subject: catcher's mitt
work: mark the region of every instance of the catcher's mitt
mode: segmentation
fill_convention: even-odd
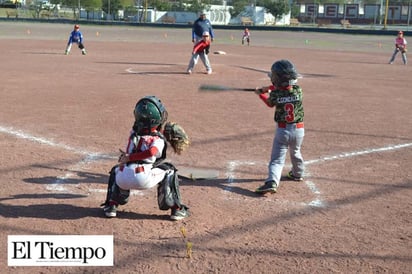
[[[171,145],[175,153],[180,154],[189,147],[190,143],[188,135],[186,133],[183,128],[179,124],[172,122],[167,122],[164,127],[164,135],[166,139]]]

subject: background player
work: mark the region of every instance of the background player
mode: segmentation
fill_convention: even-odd
[[[86,50],[83,43],[83,36],[81,31],[79,25],[75,24],[74,29],[70,34],[65,53],[67,55],[69,54],[73,43],[77,43],[79,48],[80,49],[81,49],[83,55],[86,55]]]
[[[213,43],[214,37],[214,33],[212,25],[209,19],[206,18],[206,14],[203,12],[201,12],[199,18],[193,23],[192,32],[192,43],[196,43],[200,40],[202,40],[202,36],[204,32],[208,32],[210,35],[210,39]]]
[[[180,220],[189,216],[188,208],[181,202],[179,187],[176,168],[170,163],[163,162],[166,158],[167,143],[172,137],[168,139],[162,133],[162,128],[167,119],[168,114],[162,102],[156,96],[146,96],[138,101],[134,110],[135,121],[129,137],[125,152],[122,152],[119,158],[119,164],[113,167],[110,173],[106,200],[104,204],[104,212],[107,217],[116,217],[118,207],[127,203],[129,198],[131,189],[136,189],[143,190],[158,186],[158,197],[159,209],[164,210],[171,209],[171,220]],[[166,126],[170,125],[169,121]]]
[[[401,52],[402,58],[404,65],[408,64],[407,63],[407,55],[406,57],[407,48],[406,50],[407,42],[403,35],[403,31],[399,31],[397,36],[395,40],[395,49],[391,58],[389,62],[389,64],[393,64],[394,61],[398,52]]]
[[[272,84],[271,86],[261,88],[256,90],[256,92],[266,105],[270,107],[276,107],[274,119],[277,124],[277,128],[273,142],[270,162],[268,166],[268,176],[264,184],[256,189],[256,193],[276,192],[279,185],[287,151],[290,148],[290,156],[292,164],[292,169],[287,176],[290,180],[303,181],[304,161],[301,154],[301,146],[303,142],[304,134],[303,117],[304,119],[303,100],[303,91],[297,84],[298,74],[293,64],[287,60],[281,60],[274,63],[271,68],[270,76]]]
[[[248,47],[250,43],[250,32],[248,28],[245,28],[245,29],[242,36],[242,46],[246,40]]]
[[[187,73],[190,74],[192,73],[194,68],[198,61],[199,57],[202,61],[204,65],[206,68],[206,73],[211,75],[212,71],[212,70],[208,56],[209,51],[211,42],[210,43],[210,39],[209,32],[205,31],[202,36],[202,40],[198,41],[194,46],[192,51],[192,55],[187,69]]]

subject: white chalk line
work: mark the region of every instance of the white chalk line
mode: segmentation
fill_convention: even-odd
[[[65,144],[61,143],[57,143],[46,139],[42,137],[35,136],[25,132],[9,127],[0,126],[0,133],[4,133],[15,137],[21,139],[23,139],[42,144],[52,147],[61,149],[85,156],[84,158],[69,168],[73,170],[81,170],[90,163],[104,159],[116,159],[115,157],[105,154],[93,152],[88,151],[84,149],[75,148]],[[63,175],[58,177],[54,182],[46,186],[46,190],[53,191],[65,192],[70,191],[65,187],[63,185],[65,181],[76,176],[76,173],[69,171]]]
[[[88,151],[84,149],[75,148],[65,144],[53,142],[42,137],[38,137],[24,132],[20,130],[16,130],[10,127],[0,126],[0,133],[3,133],[14,136],[21,139],[24,139],[73,152],[87,156],[81,160],[71,168],[76,170],[83,169],[90,163],[105,159],[116,159],[116,157],[105,154]],[[350,158],[362,155],[395,150],[405,148],[412,146],[412,143],[408,143],[404,144],[392,145],[379,148],[343,153],[336,155],[328,156],[318,159],[305,161],[305,166],[339,159]],[[223,190],[226,194],[232,192],[232,184],[235,178],[235,174],[237,169],[242,166],[251,166],[262,165],[264,164],[248,161],[228,161],[226,176],[228,184]],[[306,179],[305,184],[311,191],[315,195],[315,199],[308,203],[302,203],[310,206],[321,207],[325,206],[325,202],[321,198],[321,193],[314,182]],[[64,175],[57,178],[51,185],[47,186],[47,190],[60,191],[70,191],[62,186],[65,180],[75,176],[75,172],[69,172]],[[89,189],[90,192],[103,192],[106,190],[98,189]],[[133,195],[142,195],[142,191],[133,191]],[[307,171],[304,175],[308,175]]]
[[[169,74],[163,70],[161,69],[172,67],[169,65],[165,66],[163,66],[160,68],[162,73],[157,72],[153,71],[141,71],[130,68],[125,69],[126,72],[130,74],[145,75],[152,75],[168,77],[176,77],[176,72],[172,73],[174,74]],[[182,70],[181,74],[187,76],[185,70]]]
[[[226,200],[234,200],[236,199],[229,193],[233,193],[232,189],[233,187],[233,183],[235,179],[237,169],[246,166],[263,166],[265,163],[258,163],[250,161],[238,161],[229,161],[227,165],[227,172],[225,173],[227,180],[228,186],[227,184],[223,190]],[[305,180],[306,185],[315,197],[316,198],[307,203],[303,202],[295,202],[289,201],[289,203],[294,203],[303,206],[323,207],[327,204],[321,199],[321,194],[315,183],[309,180]],[[310,175],[306,169],[305,176],[309,177]],[[243,201],[248,200],[247,198],[242,198]]]
[[[384,147],[352,152],[337,154],[339,155],[328,156],[318,159],[311,160],[305,161],[305,166],[321,163],[328,161],[337,160],[346,158],[350,158],[362,155],[388,151],[400,149],[405,148],[412,146],[412,143],[408,143],[406,144],[402,144],[386,146]],[[259,165],[255,162],[243,161],[229,161],[227,165],[227,170],[226,174],[228,185],[222,190],[226,193],[233,193],[231,185],[234,181],[237,168],[244,166]],[[314,182],[310,180],[305,180],[306,185],[315,197],[315,199],[307,203],[302,203],[300,204],[316,207],[326,207],[326,202],[322,199],[320,191]],[[305,173],[305,177],[310,177],[309,173],[306,168]]]

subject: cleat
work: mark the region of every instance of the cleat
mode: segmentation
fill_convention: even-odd
[[[271,193],[276,193],[277,191],[277,184],[273,181],[267,181],[269,182],[265,182],[265,184],[259,187],[255,190],[255,192],[260,194]]]
[[[186,206],[182,205],[183,206],[179,209],[172,209],[171,216],[171,220],[181,220],[190,216],[188,209]]]
[[[112,218],[116,217],[117,213],[117,206],[115,205],[108,205],[104,207],[104,212],[106,216],[107,217]]]
[[[303,181],[303,178],[301,177],[297,177],[293,175],[292,171],[291,171],[287,174],[287,178],[290,180],[297,181]]]

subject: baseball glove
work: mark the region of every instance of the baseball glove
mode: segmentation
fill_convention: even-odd
[[[402,53],[406,53],[407,51],[407,49],[406,48],[402,46],[398,46],[397,49]]]
[[[188,148],[190,144],[189,138],[182,126],[176,123],[172,122],[167,122],[164,127],[164,135],[166,139],[171,145],[175,153],[180,154]]]

